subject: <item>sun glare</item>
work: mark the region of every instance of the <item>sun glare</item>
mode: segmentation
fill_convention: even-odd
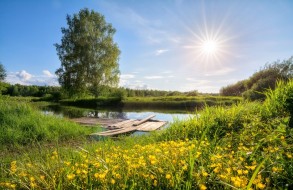
[[[218,45],[216,41],[212,40],[207,40],[209,41],[204,41],[201,47],[201,48],[203,52],[203,53],[208,54],[216,54],[218,50]]]

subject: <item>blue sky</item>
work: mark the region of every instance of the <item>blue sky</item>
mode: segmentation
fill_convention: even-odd
[[[140,0],[50,0],[46,1],[0,0],[0,61],[5,67],[8,74],[7,81],[11,83],[46,85],[59,85],[54,74],[60,65],[53,43],[60,43],[61,37],[61,27],[66,27],[66,15],[76,13],[83,8],[92,9],[104,15],[107,22],[111,23],[116,30],[115,39],[121,51],[119,63],[121,72],[120,85],[126,87],[184,91],[197,90],[201,92],[218,92],[221,87],[231,84],[239,80],[246,79],[266,63],[286,59],[293,56],[293,1],[260,0],[256,1],[250,0],[208,0]],[[204,44],[208,41],[212,41],[217,49],[210,54],[204,50]]]

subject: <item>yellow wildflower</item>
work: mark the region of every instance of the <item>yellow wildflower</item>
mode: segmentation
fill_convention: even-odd
[[[170,179],[171,177],[171,175],[170,174],[166,174],[166,179]]]
[[[157,186],[157,180],[154,180],[153,185],[156,186]]]
[[[16,172],[17,168],[16,163],[16,161],[12,161],[10,165],[10,170],[12,174]]]
[[[15,189],[16,188],[16,184],[12,184],[9,186],[13,189]]]
[[[213,170],[215,173],[219,173],[220,172],[220,168],[218,167],[217,167]]]
[[[35,179],[34,177],[30,177],[30,181],[32,182],[36,180]]]
[[[206,190],[207,188],[204,184],[200,184],[199,188],[200,186],[200,190]]]
[[[31,188],[34,188],[38,185],[34,182],[31,182],[30,184]]]
[[[117,179],[121,179],[121,175],[119,174],[115,174],[115,176]]]
[[[68,180],[73,180],[75,178],[75,174],[68,174],[67,177]]]
[[[208,176],[208,173],[204,171],[202,174],[205,178],[206,177]]]
[[[259,183],[258,182],[257,186],[259,189],[263,189],[267,186],[265,184]]]
[[[243,173],[243,171],[239,169],[240,170],[237,170],[238,175],[242,175]]]

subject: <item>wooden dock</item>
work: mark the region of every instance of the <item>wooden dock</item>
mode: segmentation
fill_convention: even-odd
[[[154,116],[156,115],[152,115],[140,120],[128,119],[129,120],[120,119],[110,119],[90,118],[80,118],[72,119],[72,121],[74,121],[83,125],[97,125],[99,124],[109,130],[97,133],[90,134],[92,135],[105,136],[114,136],[131,132],[138,131],[143,131],[145,132],[157,130],[163,126],[168,122],[164,121],[154,120],[152,118],[156,117]]]
[[[107,127],[116,123],[118,123],[126,120],[124,119],[116,119],[100,118],[83,117],[79,118],[70,119],[70,120],[80,124],[82,125],[89,126],[101,125],[103,127]]]

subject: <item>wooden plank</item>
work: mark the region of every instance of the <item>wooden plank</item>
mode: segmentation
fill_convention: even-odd
[[[138,127],[129,127],[125,128],[120,129],[122,130],[111,131],[111,133],[98,133],[98,135],[103,136],[112,136],[121,134],[130,132],[135,131],[136,131]]]
[[[129,119],[131,120],[127,120],[113,124],[108,126],[108,128],[111,128],[109,129],[114,128],[114,129],[117,128],[121,128],[128,125],[133,125],[131,124],[137,120]]]
[[[101,132],[91,134],[93,135],[106,134],[115,132],[120,131],[121,131],[126,128],[118,128],[120,129],[115,129]]]
[[[83,117],[79,118],[75,118],[71,119],[70,120],[80,124],[83,125],[95,125],[99,124],[103,126],[103,127],[117,123],[124,121],[126,119],[115,119],[99,118],[94,118]]]
[[[146,131],[144,132],[149,131],[153,131],[158,129],[165,125],[167,122],[161,121],[159,122],[151,122],[150,124],[138,129],[140,131]]]
[[[139,126],[138,130],[142,130],[150,125],[152,125],[152,122],[146,122],[140,125]]]
[[[133,124],[133,126],[137,126],[147,121],[156,116],[157,115],[151,115],[141,120],[136,122],[136,123]]]
[[[124,126],[127,124],[132,123],[137,120],[132,119],[128,119],[130,120],[127,120],[117,123],[110,125],[112,127],[116,127],[116,128]]]
[[[98,135],[107,134],[119,132],[125,130],[129,128],[134,128],[134,126],[130,125],[122,128],[121,128],[110,130],[96,133],[90,134],[93,135]]]

